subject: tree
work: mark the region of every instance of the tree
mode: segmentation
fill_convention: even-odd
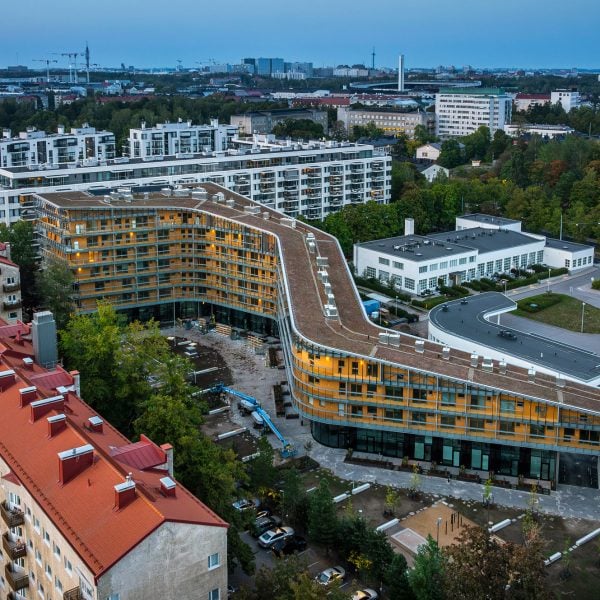
[[[21,291],[22,302],[25,313],[31,313],[33,309],[37,304],[37,299],[35,281],[35,274],[37,270],[37,264],[36,253],[34,243],[34,231],[33,222],[21,220],[12,224],[8,227],[3,223],[0,224],[0,241],[10,244],[10,257],[13,262],[18,265],[20,269]]]
[[[505,598],[505,589],[510,580],[510,555],[490,534],[487,529],[466,526],[458,538],[459,543],[451,546],[445,550],[446,563],[447,567],[444,572],[444,581],[447,597],[458,600],[470,600],[474,598],[485,598],[491,600],[500,600]]]
[[[450,139],[443,142],[441,146],[441,151],[437,163],[446,168],[451,169],[463,163],[464,161],[462,151],[458,141],[454,139]]]
[[[415,596],[410,585],[408,574],[408,568],[406,560],[402,554],[398,553],[394,553],[391,563],[388,566],[383,579],[388,597],[397,600],[414,600]]]
[[[413,471],[411,476],[410,481],[409,493],[414,496],[419,494],[422,483],[418,465],[413,465]]]
[[[56,321],[57,329],[62,330],[66,325],[68,320],[74,309],[73,294],[74,275],[66,262],[55,259],[50,259],[41,270],[35,272],[36,291],[40,302],[40,306],[51,311]]]
[[[311,540],[324,546],[328,553],[336,541],[338,525],[337,514],[329,486],[326,480],[321,480],[318,488],[310,495],[308,510],[308,534]]]
[[[446,597],[450,599],[455,598],[450,594],[445,594],[444,589],[445,559],[438,545],[430,534],[427,538],[427,543],[420,546],[416,555],[413,569],[408,572],[408,578],[415,600],[444,600]]]
[[[274,450],[265,436],[262,436],[258,442],[258,456],[251,460],[248,465],[249,477],[249,484],[252,490],[260,495],[264,495],[265,491],[272,487],[277,477],[277,471],[274,466]]]
[[[302,528],[306,526],[308,515],[308,501],[306,493],[303,488],[301,478],[296,468],[292,468],[286,470],[283,478],[282,493],[280,497],[280,509],[282,516],[296,528]]]

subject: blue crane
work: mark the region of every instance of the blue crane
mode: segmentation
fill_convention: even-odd
[[[244,393],[219,383],[215,386],[206,391],[218,393],[226,393],[231,395],[240,399],[242,408],[249,412],[255,412],[261,417],[264,422],[280,441],[282,445],[281,454],[283,458],[288,458],[296,455],[296,450],[292,444],[287,441],[272,421],[266,411],[264,411],[257,400],[253,397]]]

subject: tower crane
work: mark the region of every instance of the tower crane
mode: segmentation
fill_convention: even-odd
[[[35,63],[36,62],[41,62],[46,64],[47,82],[48,84],[50,81],[50,77],[49,66],[51,63],[55,63],[59,62],[55,59],[33,59]]]
[[[84,53],[76,52],[65,52],[60,54],[61,56],[69,58],[69,83],[77,82],[77,56],[82,55]]]

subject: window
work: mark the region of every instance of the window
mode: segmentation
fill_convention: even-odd
[[[40,531],[40,523],[38,518],[34,516],[33,519],[33,525],[35,530],[39,535]]]
[[[412,419],[414,423],[419,424],[425,424],[426,422],[426,413],[414,412],[412,414]]]
[[[71,575],[73,570],[72,565],[69,559],[65,557],[64,559],[64,563],[65,569],[69,575]]]
[[[419,273],[426,273],[428,269],[427,265],[423,266],[420,266],[419,269]]]
[[[219,553],[215,553],[208,556],[208,569],[210,570],[216,568],[220,566],[219,555]]]
[[[379,264],[387,266],[389,266],[390,262],[389,259],[381,257],[379,257],[379,261],[378,259]]]
[[[569,259],[565,259],[565,267],[568,268],[570,267],[570,261]]]
[[[36,547],[35,552],[35,559],[37,563],[41,566],[42,564],[42,557],[40,552]]]
[[[509,434],[513,434],[515,430],[515,423],[511,421],[502,421],[502,419],[499,423],[499,429],[500,433]]]
[[[44,542],[48,545],[50,545],[50,536],[48,532],[49,531],[43,530],[43,536]]]
[[[350,395],[353,396],[358,396],[362,395],[362,384],[356,384],[352,383],[350,386]]]
[[[415,288],[415,280],[410,278],[405,277],[404,281],[404,285],[405,289],[410,290],[414,290]]]
[[[441,418],[440,423],[442,427],[455,427],[455,424],[456,420],[454,416],[442,415]]]
[[[385,409],[384,418],[387,420],[402,420],[403,416],[403,411],[400,409]]]
[[[400,262],[394,261],[393,262],[393,267],[397,269],[402,270],[404,269],[404,264]]]
[[[379,270],[379,278],[380,280],[385,282],[389,281],[389,271]]]
[[[55,587],[59,594],[62,594],[63,590],[63,586],[62,583],[58,577],[55,577]]]
[[[372,267],[367,267],[365,271],[365,274],[367,278],[372,279],[376,278],[376,269]]]
[[[50,565],[46,563],[45,566],[45,573],[47,577],[51,582],[52,580],[52,570]]]
[[[219,600],[220,598],[220,592],[218,588],[216,588],[209,592],[208,596],[208,600]]]
[[[53,543],[53,548],[54,554],[56,557],[56,558],[60,559],[61,553],[60,547],[58,545],[54,544]]]
[[[359,364],[357,361],[353,361],[352,363],[352,367],[351,369],[352,375],[358,375],[359,371]]]

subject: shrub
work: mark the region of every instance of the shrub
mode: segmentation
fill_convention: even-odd
[[[529,313],[536,313],[562,302],[562,296],[550,293],[542,295],[531,297],[518,301],[518,307],[519,309]]]

